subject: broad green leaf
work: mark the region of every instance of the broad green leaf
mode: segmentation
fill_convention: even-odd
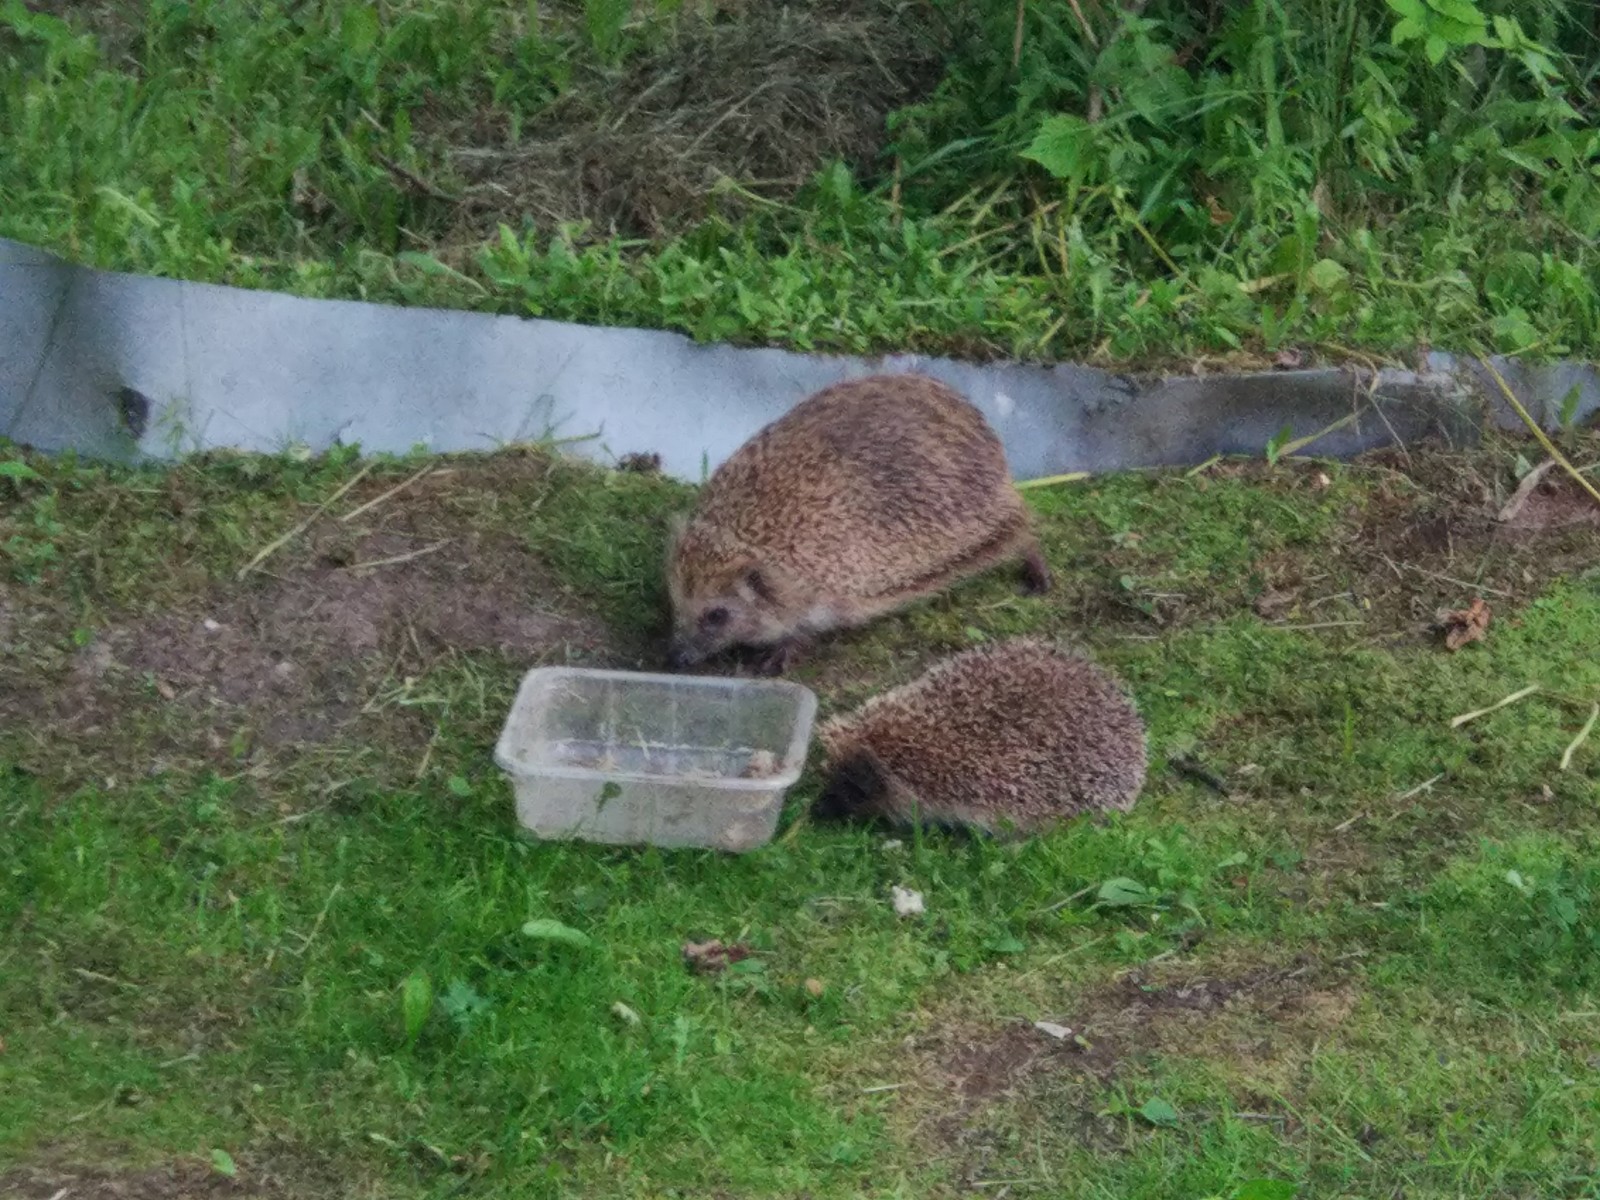
[[[340,18],[339,34],[344,50],[353,57],[364,57],[370,52],[376,43],[380,31],[379,18],[375,7],[359,4],[350,4],[345,7]]]
[[[1158,1097],[1154,1097],[1147,1101],[1139,1110],[1140,1116],[1153,1125],[1165,1127],[1169,1127],[1177,1124],[1179,1117],[1177,1110],[1168,1102]]]
[[[1344,266],[1333,259],[1323,258],[1314,264],[1307,273],[1307,280],[1311,287],[1320,292],[1329,293],[1339,290],[1348,282],[1349,273]]]
[[[523,935],[536,940],[555,942],[582,948],[592,945],[592,939],[586,934],[579,930],[554,919],[541,918],[529,920],[522,927]]]
[[[0,478],[7,478],[19,481],[27,480],[31,481],[42,479],[39,473],[25,463],[15,460],[0,461]]]
[[[1155,896],[1148,888],[1134,880],[1122,877],[1105,880],[1097,894],[1097,902],[1113,907],[1150,904]]]
[[[402,986],[402,1013],[407,1041],[413,1042],[417,1039],[431,1012],[434,998],[433,986],[428,976],[422,972],[416,972],[406,978]]]

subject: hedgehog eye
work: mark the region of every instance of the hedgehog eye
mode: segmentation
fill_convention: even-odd
[[[729,613],[726,607],[718,607],[707,610],[701,617],[700,623],[704,628],[715,629],[725,625],[729,617]]]

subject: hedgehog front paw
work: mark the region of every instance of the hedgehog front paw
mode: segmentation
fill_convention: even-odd
[[[789,640],[772,647],[758,662],[756,668],[759,674],[770,677],[781,676],[793,668],[803,658],[805,647],[804,643],[794,640]]]

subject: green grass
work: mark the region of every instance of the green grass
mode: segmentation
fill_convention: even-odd
[[[341,296],[679,329],[699,338],[849,350],[921,350],[1123,362],[1296,350],[1398,353],[1419,344],[1544,356],[1600,352],[1593,81],[1600,51],[1589,7],[1563,0],[1261,0],[1208,7],[1156,0],[1131,17],[1106,4],[1025,7],[1020,29],[1012,0],[863,1],[804,14],[804,36],[783,25],[752,43],[785,48],[754,68],[742,24],[777,19],[735,5],[595,1],[546,5],[405,0],[396,3],[45,5],[65,20],[9,0],[0,10],[0,232],[100,266]],[[863,124],[803,89],[837,84],[883,121]]]
[[[35,460],[2,478],[0,628],[17,652],[0,665],[0,1034],[0,1160],[39,1167],[232,1162],[243,1181],[291,1195],[918,1196],[992,1192],[1134,1198],[1287,1195],[1249,1182],[1279,1180],[1301,1196],[1592,1195],[1599,784],[1593,743],[1556,768],[1599,690],[1600,593],[1592,528],[1509,541],[1488,536],[1481,492],[1512,488],[1516,447],[1354,464],[1223,465],[1202,475],[1134,474],[1031,494],[1060,586],[1040,601],[998,575],[823,648],[801,672],[830,712],[971,641],[1025,632],[1074,632],[1129,679],[1152,726],[1153,775],[1137,809],[1017,845],[812,828],[799,815],[819,781],[807,773],[777,842],[748,856],[532,844],[519,836],[488,750],[526,659],[419,642],[399,627],[347,667],[369,711],[311,746],[194,735],[260,725],[268,709],[209,704],[136,672],[86,692],[74,662],[163,614],[232,616],[241,597],[267,610],[277,581],[315,577],[330,534],[320,527],[267,561],[271,577],[240,585],[234,571],[353,474],[351,454],[302,462],[221,456],[158,473]],[[537,455],[460,459],[336,533],[503,538],[530,547],[554,581],[536,594],[501,588],[505,606],[556,605],[605,618],[612,661],[652,662],[664,518],[689,492],[658,479],[555,464]],[[1481,579],[1497,609],[1486,642],[1447,655],[1415,619],[1474,593],[1424,573]],[[685,970],[680,945],[711,936],[751,944],[752,963],[711,978]],[[1447,720],[1532,683],[1549,690],[1457,730]],[[377,496],[416,468],[381,462],[338,510]],[[924,892],[927,917],[900,921],[887,902],[892,884]],[[1228,798],[1167,768],[1182,755],[1227,780]],[[560,921],[586,944],[526,936],[528,920]],[[1412,537],[1441,515],[1455,522],[1448,549]],[[993,1087],[961,1082],[975,1063],[1009,1063]],[[1269,619],[1251,609],[1268,588],[1296,597]],[[1030,1020],[1070,1025],[1088,1044],[1056,1043]]]

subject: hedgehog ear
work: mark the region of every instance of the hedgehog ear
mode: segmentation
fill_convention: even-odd
[[[676,513],[668,518],[666,533],[666,556],[669,564],[675,563],[680,553],[683,541],[689,527],[689,513]]]

